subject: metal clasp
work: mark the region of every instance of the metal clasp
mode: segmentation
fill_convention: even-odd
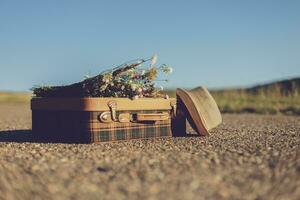
[[[106,111],[104,112],[103,112],[100,114],[98,119],[102,122],[104,123],[108,123],[112,122],[111,113],[112,112]]]
[[[109,109],[110,107],[111,117],[113,121],[117,121],[116,113],[117,105],[116,101],[109,101],[108,104]]]

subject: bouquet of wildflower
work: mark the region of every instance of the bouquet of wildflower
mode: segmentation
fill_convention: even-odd
[[[163,72],[167,74],[172,73],[172,68],[164,64],[159,67],[156,67],[157,57],[155,54],[152,58],[146,60],[142,59],[137,60],[125,63],[111,70],[108,70],[103,72],[97,76],[88,78],[81,82],[66,86],[38,87],[33,89],[33,93],[38,97],[123,97],[127,98],[160,97],[168,97],[161,93],[163,87],[156,87],[156,83],[159,72]],[[145,67],[145,63],[150,63],[150,66]]]

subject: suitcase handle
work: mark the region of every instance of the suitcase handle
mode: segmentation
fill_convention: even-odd
[[[127,113],[123,113],[119,114],[117,121],[122,122],[120,123],[131,122],[140,122],[153,121],[153,122],[157,121],[168,120],[169,118],[170,117],[168,112],[163,112],[159,113],[137,113],[133,114]],[[107,111],[100,114],[98,120],[105,123],[110,123],[114,121],[111,116],[111,112]]]
[[[165,112],[161,112],[163,113],[137,113],[136,116],[136,121],[158,121],[165,120],[169,119],[169,114]]]

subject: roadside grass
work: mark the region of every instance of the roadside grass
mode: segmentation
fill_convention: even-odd
[[[28,103],[30,102],[31,94],[32,93],[20,92],[0,92],[0,103]]]
[[[271,114],[275,114],[280,113],[285,114],[300,115],[300,96],[285,96],[273,95],[267,96],[263,94],[257,95],[249,94],[245,92],[239,91],[212,91],[212,95],[215,99],[222,113],[243,113],[247,112],[250,113]]]
[[[258,94],[250,94],[245,91],[241,90],[222,90],[218,91],[211,91],[212,95],[216,101],[222,113],[248,113],[271,114],[278,114],[280,113],[288,115],[300,115],[300,96],[296,95],[284,96],[276,94],[277,95],[266,95],[262,93]],[[175,97],[175,90],[168,90],[167,93],[170,97]]]

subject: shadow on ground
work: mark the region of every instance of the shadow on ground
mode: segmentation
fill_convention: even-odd
[[[65,143],[70,144],[79,143],[77,142],[71,142],[73,141],[67,142],[69,141],[64,140],[49,138],[38,138],[33,134],[31,129],[22,129],[20,130],[8,130],[0,131],[0,142],[13,142],[22,143],[26,142],[31,143]]]
[[[32,133],[32,130],[28,129],[23,129],[25,130],[8,130],[0,131],[0,142],[38,142],[36,138],[35,140]]]
[[[34,136],[31,129],[22,129],[20,130],[8,130],[0,131],[0,142],[13,142],[22,143],[26,142],[33,143],[65,143],[70,144],[81,143],[83,142],[78,142],[62,140],[55,140],[50,138],[44,139],[46,138],[41,139]],[[174,134],[173,137],[178,137],[176,138],[185,137],[200,137],[194,132],[187,132],[187,133],[176,136]]]

